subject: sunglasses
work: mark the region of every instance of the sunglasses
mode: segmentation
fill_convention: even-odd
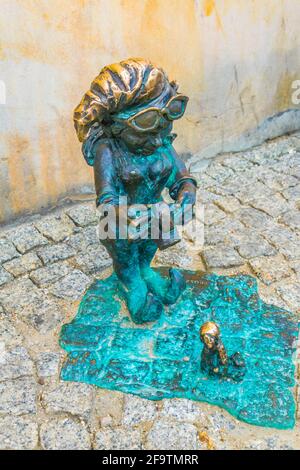
[[[153,130],[157,128],[160,124],[162,117],[166,118],[170,121],[178,119],[182,117],[186,109],[187,103],[189,99],[187,96],[180,94],[172,97],[163,108],[154,107],[150,107],[143,110],[133,115],[126,119],[115,117],[114,118],[115,121],[126,122],[128,126],[140,132],[148,132]]]

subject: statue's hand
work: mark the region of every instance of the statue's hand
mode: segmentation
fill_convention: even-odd
[[[183,206],[188,204],[194,206],[196,201],[196,189],[195,185],[190,182],[185,182],[187,183],[183,184],[178,193],[177,200],[176,202]]]

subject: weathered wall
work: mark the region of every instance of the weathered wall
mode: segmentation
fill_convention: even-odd
[[[163,66],[171,77],[179,81],[182,90],[191,97],[186,116],[176,126],[179,136],[176,142],[177,149],[188,156],[194,155],[193,162],[229,148],[241,148],[258,141],[270,133],[264,121],[268,117],[293,107],[291,100],[291,83],[300,77],[300,49],[299,36],[300,0],[0,0],[0,79],[6,83],[7,99],[6,105],[0,104],[1,133],[0,140],[0,221],[53,204],[62,196],[84,190],[92,184],[92,172],[84,163],[72,124],[72,111],[102,66],[132,56],[144,56]],[[279,122],[279,132],[298,126],[299,116],[294,112]]]

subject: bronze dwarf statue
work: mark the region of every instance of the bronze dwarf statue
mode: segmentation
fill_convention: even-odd
[[[92,83],[90,88],[74,111],[74,122],[79,140],[83,143],[82,152],[88,164],[93,166],[97,199],[97,206],[113,207],[117,214],[118,225],[115,236],[109,236],[102,242],[113,259],[114,270],[125,290],[128,309],[134,322],[141,323],[158,319],[163,311],[163,305],[174,304],[185,287],[185,279],[178,269],[170,269],[169,278],[164,278],[149,266],[158,248],[163,249],[175,243],[174,230],[170,230],[169,240],[162,236],[162,231],[155,237],[120,237],[120,219],[125,217],[129,225],[134,220],[138,226],[148,221],[148,213],[154,205],[158,213],[157,218],[161,222],[164,212],[159,210],[163,202],[162,191],[167,189],[175,204],[170,204],[170,211],[174,214],[179,207],[183,210],[186,205],[195,205],[196,181],[189,173],[177,154],[172,144],[176,135],[172,133],[173,122],[183,116],[189,98],[178,92],[177,84],[169,79],[162,69],[143,59],[133,58],[104,67]],[[140,204],[146,205],[146,212],[131,214],[129,209],[124,216],[124,197],[129,206]]]

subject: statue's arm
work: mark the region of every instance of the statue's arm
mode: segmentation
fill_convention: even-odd
[[[181,204],[190,204],[194,205],[196,200],[197,180],[191,175],[190,175],[184,163],[180,159],[177,153],[173,147],[171,147],[171,152],[173,167],[173,171],[170,179],[168,183],[169,192],[171,197],[177,202]]]
[[[112,151],[107,143],[99,142],[94,150],[94,175],[95,185],[97,197],[97,207],[101,204],[107,204],[118,205],[118,194],[116,182],[116,177]]]
[[[107,205],[114,206],[114,213],[117,218],[119,227],[120,227],[120,223],[127,224],[131,221],[127,211],[128,209],[127,205],[122,204],[119,195],[118,180],[114,163],[115,159],[108,143],[101,142],[94,148],[94,176],[96,192],[97,195],[96,204],[100,211],[101,217],[106,213]]]
[[[221,365],[227,365],[228,363],[228,358],[226,350],[221,340],[219,338],[218,346],[217,346],[219,357],[219,358]]]

